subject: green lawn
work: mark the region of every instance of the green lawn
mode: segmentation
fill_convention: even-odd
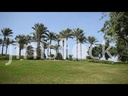
[[[38,60],[21,60],[23,61],[17,60],[13,60],[12,64],[5,66],[5,63],[8,61],[6,60],[0,60],[0,84],[42,84],[128,84],[128,64],[106,64],[90,63],[86,61],[54,61]]]

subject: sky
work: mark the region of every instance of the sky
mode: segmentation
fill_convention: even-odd
[[[109,18],[107,17],[101,20],[100,19],[102,15],[102,12],[0,12],[0,29],[6,28],[10,28],[13,30],[14,34],[12,38],[15,38],[15,36],[21,34],[28,35],[32,32],[34,32],[35,31],[31,28],[37,23],[41,23],[45,25],[48,29],[49,31],[53,32],[58,33],[62,30],[66,29],[67,28],[73,29],[75,28],[79,28],[85,31],[85,36],[95,36],[98,40],[97,44],[102,43],[103,41],[103,33],[98,33],[98,31],[102,28],[105,21],[106,20]],[[72,54],[74,58],[75,56],[75,43],[76,43],[75,39],[70,39],[68,40],[69,48],[69,54]],[[90,44],[86,43],[82,45],[83,47],[82,54],[82,58],[85,58],[87,55],[86,51],[88,50],[89,45]],[[12,51],[13,49],[12,54],[17,54],[13,46]],[[52,50],[53,53],[56,51]],[[52,42],[55,44],[56,44],[56,42]],[[36,46],[34,43],[33,46]],[[21,53],[24,54],[24,52]],[[66,54],[66,49],[65,52]],[[62,43],[61,41],[60,43]],[[1,47],[0,49],[1,51]],[[80,53],[79,51],[78,53]],[[60,51],[61,53],[61,50]]]

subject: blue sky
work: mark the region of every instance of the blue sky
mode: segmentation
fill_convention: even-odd
[[[32,32],[35,31],[31,28],[33,27],[35,23],[41,23],[45,25],[48,29],[48,30],[53,32],[58,33],[62,30],[68,28],[74,29],[75,28],[80,28],[84,30],[86,36],[95,36],[98,40],[99,42],[97,43],[102,43],[103,37],[103,33],[99,33],[96,31],[99,31],[103,26],[105,20],[109,18],[108,17],[104,19],[100,20],[98,19],[100,19],[102,15],[101,13],[103,12],[0,12],[0,29],[6,28],[7,27],[12,29],[14,33],[13,38],[17,35],[19,34],[23,34],[28,35]],[[73,39],[69,39],[69,54],[73,54],[75,56],[73,49],[75,45],[75,40]],[[87,50],[88,48],[89,44],[86,43],[82,46],[86,47]],[[83,55],[86,54],[83,49]],[[15,51],[13,50],[14,51],[13,53],[15,54]]]

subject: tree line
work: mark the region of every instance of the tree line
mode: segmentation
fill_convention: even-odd
[[[6,52],[5,54],[7,55],[8,46],[12,44],[15,45],[19,44],[18,45],[19,49],[19,57],[21,56],[21,52],[24,48],[24,45],[27,45],[28,43],[35,42],[37,43],[36,52],[36,53],[39,58],[41,54],[40,45],[44,44],[43,48],[44,47],[43,53],[45,53],[45,49],[47,49],[47,52],[48,54],[50,50],[50,57],[52,53],[51,54],[51,49],[55,49],[56,50],[56,54],[60,53],[59,52],[60,42],[62,39],[62,49],[63,47],[62,56],[64,60],[64,44],[66,43],[66,58],[67,60],[69,56],[68,53],[68,40],[69,38],[74,39],[75,37],[76,43],[76,59],[78,59],[78,43],[80,43],[80,56],[82,60],[82,44],[89,42],[90,44],[90,46],[93,46],[91,45],[97,41],[97,40],[94,36],[90,36],[86,37],[85,34],[84,30],[83,30],[79,28],[72,29],[68,28],[59,32],[59,34],[52,32],[50,32],[46,26],[44,24],[40,23],[37,23],[31,28],[35,31],[29,34],[31,35],[18,35],[14,38],[16,39],[14,40],[9,37],[12,37],[14,32],[13,33],[12,29],[8,28],[4,28],[1,30],[1,34],[0,34],[3,38],[0,39],[0,43],[2,46],[1,55],[4,55],[4,48],[6,48]],[[26,54],[29,55],[33,55],[33,48],[32,46],[28,46],[27,49]],[[57,42],[56,43],[55,45],[52,45],[52,42],[53,40]],[[64,42],[65,38],[66,40],[66,42]]]
[[[84,30],[77,28],[72,29],[68,28],[59,32],[58,34],[54,32],[49,31],[47,27],[43,24],[41,23],[37,23],[31,28],[35,31],[27,35],[17,35],[14,40],[10,38],[12,37],[14,32],[9,28],[5,28],[1,29],[1,34],[0,34],[2,38],[0,38],[0,44],[2,48],[1,53],[1,55],[4,55],[4,48],[6,48],[6,50],[5,54],[7,55],[8,46],[11,44],[15,45],[14,46],[18,44],[19,50],[19,57],[21,56],[21,52],[24,48],[24,45],[27,45],[32,42],[36,42],[37,44],[36,49],[36,53],[39,58],[40,58],[41,54],[42,51],[40,49],[42,48],[40,47],[43,43],[43,54],[45,57],[45,51],[47,48],[47,53],[51,53],[47,56],[51,57],[53,55],[51,51],[51,49],[55,49],[56,51],[56,55],[60,55],[59,48],[62,47],[62,59],[64,59],[64,46],[66,42],[66,44],[66,59],[70,58],[69,57],[68,50],[68,39],[75,39],[76,45],[76,59],[78,59],[78,43],[80,43],[80,58],[82,61],[82,44],[87,43],[91,44],[90,45],[88,50],[98,41],[95,36],[90,36],[86,37]],[[128,12],[108,12],[110,13],[105,13],[103,14],[103,18],[105,18],[106,14],[109,16],[109,20],[106,20],[103,26],[99,32],[105,33],[104,34],[104,39],[106,40],[105,45],[99,44],[95,45],[92,50],[92,55],[98,57],[99,57],[99,59],[103,57],[102,52],[102,47],[104,46],[106,50],[112,41],[113,42],[115,43],[115,46],[111,46],[111,47],[109,50],[112,56],[117,56],[119,61],[128,61],[128,19]],[[33,55],[33,48],[32,46],[28,46],[27,48],[26,55],[29,56]],[[104,58],[107,60],[110,58],[106,52]],[[51,41],[55,41],[56,43],[54,46]],[[60,41],[62,41],[62,46],[60,45]],[[87,57],[91,59],[90,55],[89,57],[88,55]],[[64,41],[66,38],[66,41],[65,43]],[[89,50],[88,53],[89,55]]]

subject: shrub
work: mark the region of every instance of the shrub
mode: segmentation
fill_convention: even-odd
[[[114,61],[101,60],[96,60],[92,59],[87,61],[91,62],[96,63],[109,64],[114,64]]]
[[[29,60],[33,60],[34,59],[33,56],[27,56],[28,61]]]
[[[86,56],[86,59],[93,59],[89,56]]]
[[[114,62],[114,64],[128,64],[128,62]]]
[[[9,60],[9,56],[0,56],[0,60]]]
[[[56,58],[54,59],[58,60],[62,60],[63,58],[61,53],[57,53]]]
[[[48,59],[52,60],[56,59],[54,58],[54,54],[52,54],[48,55],[49,58]]]
[[[73,60],[73,57],[72,59],[73,55],[69,55],[69,60],[73,61],[71,60]]]

